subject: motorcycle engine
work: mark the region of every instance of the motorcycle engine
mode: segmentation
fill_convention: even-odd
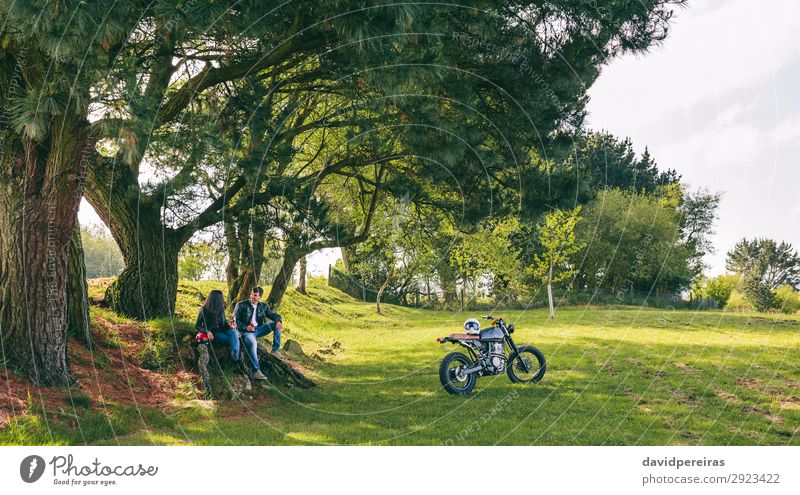
[[[506,358],[504,348],[504,343],[500,342],[494,343],[485,343],[484,345],[485,365],[489,372],[493,374],[498,374],[504,372],[506,368]]]

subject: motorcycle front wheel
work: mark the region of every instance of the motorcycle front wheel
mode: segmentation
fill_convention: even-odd
[[[515,383],[536,383],[542,379],[546,370],[546,362],[543,353],[534,346],[526,345],[517,347],[517,352],[512,354],[509,359],[507,369],[507,373],[510,380]]]
[[[439,374],[441,383],[444,389],[451,394],[456,395],[468,394],[476,386],[477,377],[475,373],[465,374],[461,371],[467,368],[472,364],[471,360],[465,355],[459,352],[452,352],[443,359],[440,366]]]

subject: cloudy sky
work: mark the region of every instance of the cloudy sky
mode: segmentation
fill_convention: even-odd
[[[724,192],[714,239],[717,253],[707,257],[711,275],[724,272],[725,253],[742,237],[766,236],[790,242],[800,248],[800,55],[800,2],[787,0],[751,1],[690,0],[690,5],[676,13],[671,33],[661,46],[645,54],[617,59],[607,67],[590,91],[588,127],[595,129],[605,129],[620,137],[629,136],[640,153],[646,145],[661,168],[675,168],[690,185]]]

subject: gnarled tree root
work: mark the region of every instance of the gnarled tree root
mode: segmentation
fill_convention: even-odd
[[[316,383],[305,374],[305,369],[297,362],[287,359],[281,359],[275,356],[265,347],[259,343],[257,349],[261,371],[267,376],[269,383],[304,388],[316,387]],[[213,396],[211,381],[211,373],[209,369],[210,357],[209,346],[191,344],[196,358],[198,371],[201,377],[203,389],[208,396]],[[245,372],[245,389],[251,389],[253,383],[259,381],[252,377],[251,367],[246,364],[245,352],[241,352],[239,365]],[[231,360],[226,346],[215,345],[215,353],[222,360]],[[233,390],[232,395],[237,395]]]

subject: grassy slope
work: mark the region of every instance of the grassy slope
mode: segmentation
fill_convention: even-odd
[[[440,389],[437,372],[440,359],[454,347],[437,344],[435,338],[458,330],[467,314],[416,310],[386,305],[383,317],[375,314],[373,305],[360,303],[329,287],[311,287],[307,297],[290,290],[280,311],[286,322],[285,338],[299,340],[308,355],[329,347],[333,338],[343,347],[312,365],[321,386],[310,390],[279,388],[272,391],[256,390],[256,400],[220,402],[215,412],[199,406],[168,412],[141,411],[120,413],[114,435],[102,430],[89,439],[90,443],[287,444],[329,443],[366,444],[692,444],[800,444],[800,370],[797,359],[800,319],[796,316],[727,314],[720,312],[674,311],[627,307],[564,308],[551,323],[543,310],[505,312],[506,317],[517,324],[516,342],[535,344],[548,357],[548,371],[542,383],[530,386],[511,384],[505,376],[480,378],[475,394],[467,398],[451,397]],[[175,320],[150,321],[150,326],[171,336],[172,328],[185,328],[197,309],[196,288],[205,293],[221,284],[205,282],[181,285]],[[71,443],[84,443],[77,437],[56,437]],[[31,444],[48,440],[31,436]],[[272,400],[257,400],[271,394]]]

